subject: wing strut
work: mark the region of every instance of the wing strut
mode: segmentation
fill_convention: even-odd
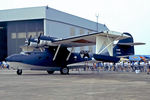
[[[66,60],[67,61],[68,61],[70,57],[72,52],[74,49],[75,48],[72,48]]]
[[[57,48],[56,52],[53,58],[53,62],[55,60],[59,50],[61,46],[61,44],[59,44]]]
[[[108,51],[111,57],[112,55],[113,57],[113,42],[120,39],[122,37],[122,33],[119,37],[113,38],[112,38],[107,35],[107,37],[103,37],[99,36],[96,37],[96,52],[97,54],[101,54],[105,49],[108,49]],[[101,50],[99,49],[103,46],[101,45],[105,45],[105,47]]]

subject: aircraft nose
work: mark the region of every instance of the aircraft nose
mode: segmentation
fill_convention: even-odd
[[[13,62],[13,61],[17,62],[21,60],[21,59],[22,58],[17,55],[10,55],[12,56],[7,56],[9,57],[5,58],[6,62]]]
[[[6,62],[14,60],[12,58],[14,57],[9,56],[6,58],[5,59]]]

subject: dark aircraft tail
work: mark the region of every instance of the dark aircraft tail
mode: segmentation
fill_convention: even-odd
[[[134,55],[134,45],[140,45],[143,43],[134,43],[134,41],[132,35],[128,33],[122,33],[131,37],[125,39],[119,40],[117,44],[114,46],[113,51],[113,56],[106,55],[100,54],[94,54],[94,58],[99,61],[110,62],[115,62],[115,63],[119,61],[121,56],[125,57],[130,55]]]
[[[115,46],[113,49],[113,56],[117,56],[115,57],[120,56],[125,56],[134,55],[134,45],[139,45],[135,43],[134,42],[132,35],[128,33],[122,33],[131,37],[125,39],[119,40],[119,41]]]

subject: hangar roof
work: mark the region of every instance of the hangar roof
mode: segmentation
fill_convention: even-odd
[[[96,30],[97,26],[96,28],[97,23],[92,21],[79,17],[59,11],[55,9],[47,7],[48,6],[44,6],[42,7],[34,7],[24,8],[12,9],[4,10],[0,10],[0,22],[13,21],[28,20],[39,19],[43,19],[59,22],[73,25],[80,26],[84,27],[89,29]],[[99,28],[100,30],[98,31],[103,30],[108,30],[108,28],[104,25],[99,23]]]
[[[34,7],[30,8],[24,8],[12,9],[4,10],[0,10],[0,22],[11,21],[17,21],[24,20],[37,19],[41,19],[45,18],[45,14],[46,16],[45,11],[45,7]]]

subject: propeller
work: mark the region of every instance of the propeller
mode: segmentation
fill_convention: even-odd
[[[28,46],[29,46],[31,41],[32,36],[31,34],[29,38],[26,38],[25,44]]]
[[[51,41],[52,42],[57,41],[55,40],[56,38],[48,36],[44,36],[43,33],[40,33],[40,34],[36,40],[37,44],[37,48],[40,43],[40,41],[43,41],[41,45],[39,46],[47,46],[47,43]]]
[[[37,41],[34,37],[33,39],[31,34],[30,36],[27,40],[27,37],[25,43],[27,46],[30,46],[31,42],[37,43]]]
[[[38,45],[40,43],[40,39],[42,35],[42,34],[41,32],[38,38],[37,43]]]

